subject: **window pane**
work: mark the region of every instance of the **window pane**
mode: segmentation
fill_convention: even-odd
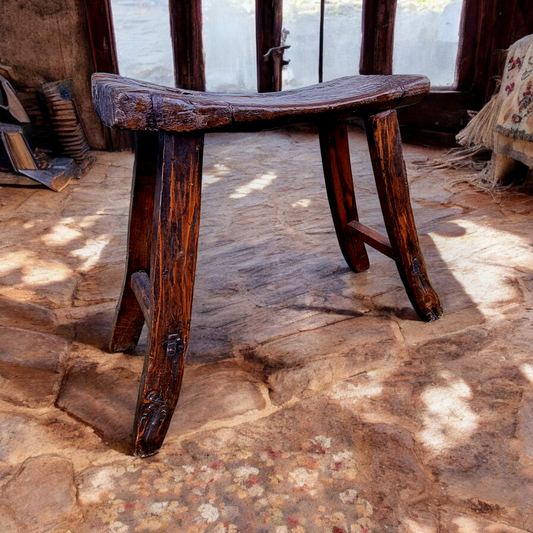
[[[290,59],[290,63],[284,70],[283,89],[289,89],[318,83],[320,7],[320,0],[284,0],[283,25],[287,32],[286,43],[292,47],[285,52],[285,58]],[[362,0],[326,0],[324,26],[324,64],[323,69],[324,81],[343,76],[358,74],[361,39]]]
[[[208,91],[235,92],[256,92],[257,86],[255,47],[255,0],[203,0],[203,35],[206,65],[206,85]]]
[[[173,64],[168,4],[168,0],[111,0],[120,74],[124,76],[168,86],[174,86]]]
[[[450,86],[454,84],[456,59],[457,55],[459,36],[459,29],[462,5],[462,0],[398,0],[398,5],[396,17],[393,65],[394,73],[424,74],[428,76],[433,86]]]

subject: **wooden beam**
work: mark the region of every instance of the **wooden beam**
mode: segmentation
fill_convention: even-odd
[[[110,0],[85,0],[87,22],[94,67],[94,72],[101,72],[115,74],[119,74],[119,69]],[[132,150],[132,137],[130,132],[109,129],[104,126],[104,135],[107,148],[111,150]]]
[[[150,279],[147,273],[143,271],[133,273],[130,282],[132,291],[135,295],[141,309],[148,328],[150,329],[152,324],[152,296],[151,292]]]
[[[389,240],[376,231],[369,227],[364,225],[355,220],[348,223],[347,229],[365,243],[391,258],[394,259],[394,254]]]
[[[176,87],[193,90],[204,91],[206,87],[205,66],[202,32],[202,0],[169,0],[170,23],[174,62],[175,80]]]
[[[413,106],[398,109],[398,118],[403,131],[404,126],[412,128],[420,128],[424,130],[430,130],[455,134],[465,127],[469,120],[467,109],[473,109],[474,102],[470,93],[465,91],[461,92],[457,91],[436,91],[430,93],[423,101]]]
[[[478,36],[478,20],[481,0],[463,0],[463,5],[460,24],[459,37],[459,43],[457,56],[455,77],[456,87],[457,91],[471,90],[474,79],[475,68],[476,48]]]
[[[281,47],[282,18],[283,0],[256,0],[256,9],[255,13],[256,21],[256,46],[257,80],[258,92],[273,92],[281,90],[281,70],[283,65],[283,61],[274,61],[274,57],[272,53],[266,62],[264,57],[270,49]]]
[[[362,27],[363,32],[362,39],[360,63],[360,74],[392,74],[394,31],[397,0],[363,0]]]

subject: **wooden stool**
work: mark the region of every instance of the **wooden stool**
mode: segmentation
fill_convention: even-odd
[[[349,267],[357,273],[369,268],[364,242],[394,259],[413,307],[424,321],[436,320],[442,312],[438,297],[429,281],[413,218],[395,108],[416,103],[429,92],[428,78],[417,76],[353,76],[293,91],[244,95],[233,95],[164,88],[107,74],[94,74],[93,79],[93,102],[99,117],[106,126],[139,131],[136,149],[125,279],[116,313],[110,348],[112,352],[130,350],[136,346],[145,320],[148,325],[150,350],[144,367],[134,428],[134,454],[143,457],[154,454],[162,444],[179,396],[189,333],[199,226],[203,145],[205,131],[253,131],[291,124],[317,123],[328,198],[340,247]],[[359,222],[355,201],[345,120],[356,116],[364,118],[379,198],[388,234],[388,239]]]

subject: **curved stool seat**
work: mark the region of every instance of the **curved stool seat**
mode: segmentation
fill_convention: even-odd
[[[440,302],[430,283],[419,243],[409,197],[409,192],[395,108],[416,103],[429,92],[429,82],[424,76],[352,76],[305,88],[276,93],[234,95],[167,88],[106,74],[94,74],[93,79],[93,103],[100,118],[106,126],[137,131],[125,279],[117,308],[110,345],[110,351],[123,351],[135,348],[145,321],[149,334],[149,351],[143,372],[134,427],[134,454],[143,457],[156,453],[162,444],[178,400],[189,336],[200,214],[201,184],[204,133],[210,131],[252,131],[292,124],[317,123],[327,193],[337,237],[344,258],[355,273],[370,268],[365,243],[393,259],[414,309],[424,321],[433,321],[442,314]],[[345,120],[358,116],[364,119],[379,199],[387,231],[387,238],[359,222],[355,198]]]
[[[94,74],[93,79],[93,99],[96,111],[103,123],[108,127],[135,130],[152,130],[181,132],[217,130],[226,131],[247,131],[292,124],[313,122],[318,118],[343,119],[414,104],[422,99],[429,91],[429,81],[425,76],[402,75],[380,76],[376,75],[345,77],[321,84],[289,91],[252,94],[228,94],[203,92],[168,88],[107,74]]]

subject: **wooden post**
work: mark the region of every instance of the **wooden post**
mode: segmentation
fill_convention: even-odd
[[[110,0],[85,0],[87,20],[94,67],[94,71],[115,74],[119,74],[119,68],[118,64]],[[104,127],[104,134],[107,148],[111,150],[132,150],[132,138],[131,133],[126,131],[114,130]]]
[[[479,107],[489,100],[495,89],[496,83],[495,76],[501,76],[504,60],[506,56],[505,50],[517,40],[533,32],[533,11],[530,0],[467,0],[471,2],[478,1],[477,34],[477,45],[475,53],[475,72],[473,82],[473,91]]]
[[[145,319],[130,284],[130,278],[137,271],[150,271],[153,214],[154,210],[155,184],[157,172],[157,160],[159,149],[159,132],[141,131],[136,133],[137,137],[131,197],[127,253],[123,286],[116,309],[110,346],[110,352],[123,351],[133,349],[137,344]]]
[[[134,429],[134,454],[143,457],[154,454],[162,444],[178,400],[184,368],[186,350],[189,338],[200,214],[202,162],[204,133],[178,134],[171,132],[161,132],[158,168],[157,167],[150,277],[151,298],[149,343],[150,347],[142,377]]]
[[[174,61],[175,83],[177,87],[193,90],[204,91],[206,87],[205,66],[202,32],[202,0],[169,0],[170,22]]]
[[[366,118],[365,125],[377,190],[390,243],[400,276],[413,307],[422,319],[429,322],[438,319],[442,314],[442,308],[438,297],[429,280],[427,270],[420,246],[410,201],[409,190],[396,112],[394,108]]]
[[[363,31],[360,62],[360,74],[392,74],[393,49],[395,18],[396,14],[397,0],[363,0]]]
[[[264,57],[270,49],[280,47],[281,43],[282,19],[282,14],[283,4],[282,0],[256,0],[256,49],[258,92],[273,92],[281,90],[281,70],[283,65],[283,61],[275,61],[273,54],[266,62]]]
[[[319,124],[319,135],[322,160],[328,199],[339,244],[344,257],[350,268],[355,272],[360,272],[369,269],[369,262],[363,241],[353,234],[347,226],[350,222],[359,220],[356,206],[346,125],[343,121],[333,122],[324,121]]]

